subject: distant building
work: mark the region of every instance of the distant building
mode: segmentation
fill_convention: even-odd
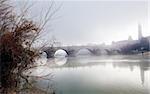
[[[132,40],[132,37],[130,36],[129,35],[128,40],[123,40],[115,42],[112,42],[112,48],[110,49],[114,50],[118,50],[121,52],[119,53],[126,54],[134,54],[132,53],[136,54],[139,53],[143,53],[147,51],[150,51],[150,36],[144,37],[143,38],[142,32],[142,28],[140,24],[138,26],[138,40]]]
[[[143,38],[142,33],[142,28],[140,24],[138,26],[138,40],[141,40]]]
[[[142,28],[140,24],[138,24],[138,40],[133,40],[131,36],[128,37],[128,40],[123,40],[115,42],[113,40],[112,45],[112,47],[116,49],[119,49],[128,45],[131,45],[136,44],[140,39],[141,41],[143,37],[142,34]]]
[[[130,41],[132,41],[133,40],[131,36],[129,36],[128,39]]]

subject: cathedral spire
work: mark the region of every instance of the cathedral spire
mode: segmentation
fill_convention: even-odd
[[[138,24],[138,40],[141,40],[143,36],[142,35],[142,29],[141,24]]]

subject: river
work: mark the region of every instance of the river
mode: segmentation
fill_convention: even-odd
[[[87,56],[69,57],[65,57],[50,59],[47,62],[47,66],[42,67],[38,69],[37,70],[36,72],[41,74],[43,75],[49,73],[50,73],[54,76],[48,76],[49,78],[52,77],[51,83],[46,80],[39,80],[37,84],[38,87],[42,89],[46,88],[50,83],[52,85],[53,89],[55,89],[56,94],[150,94],[150,60],[149,56],[134,55],[126,56],[117,55],[115,56]]]

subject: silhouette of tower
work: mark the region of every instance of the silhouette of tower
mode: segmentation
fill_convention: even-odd
[[[140,24],[138,24],[138,40],[141,40],[143,36],[142,35],[142,28]]]
[[[142,85],[144,84],[145,80],[145,74],[144,69],[142,69],[141,65],[140,68],[140,73]]]
[[[131,36],[129,36],[128,39],[130,41],[132,41],[133,40]]]

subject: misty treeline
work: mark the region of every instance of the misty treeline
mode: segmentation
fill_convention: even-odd
[[[15,14],[14,7],[9,4],[10,1],[8,0],[0,0],[0,93],[5,94],[21,94],[22,91],[20,90],[28,89],[27,87],[23,87],[22,81],[23,81],[30,86],[32,86],[28,79],[29,77],[28,75],[24,75],[23,72],[33,67],[34,67],[35,58],[39,57],[39,49],[34,49],[32,46],[39,37],[39,36],[43,31],[44,27],[49,20],[50,22],[50,18],[54,15],[57,10],[50,12],[53,5],[53,2],[51,2],[50,7],[47,11],[44,16],[44,21],[40,23],[34,22],[33,19],[30,19],[26,17],[27,12],[30,8],[28,7],[24,8],[20,14],[16,13]]]

